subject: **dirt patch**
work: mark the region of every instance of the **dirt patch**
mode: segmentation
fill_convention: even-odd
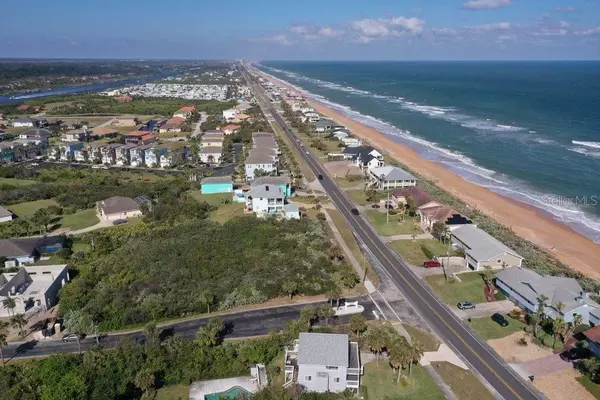
[[[538,346],[531,342],[530,336],[522,332],[516,332],[503,338],[488,340],[488,344],[509,363],[521,363],[549,356],[553,354],[549,349],[545,349]],[[524,346],[518,345],[517,341],[523,337],[526,338],[528,345]]]
[[[337,178],[341,178],[347,175],[362,175],[361,171],[358,167],[354,165],[350,165],[350,161],[344,160],[346,161],[334,161],[326,162],[324,165],[329,174]]]
[[[588,390],[575,379],[580,376],[580,373],[574,369],[566,369],[548,375],[537,377],[534,380],[533,385],[551,400],[575,399],[582,400],[594,400],[595,398]]]

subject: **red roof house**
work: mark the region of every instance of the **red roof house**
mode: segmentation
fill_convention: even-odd
[[[30,106],[26,104],[22,104],[17,107],[17,110],[22,111],[28,110]]]

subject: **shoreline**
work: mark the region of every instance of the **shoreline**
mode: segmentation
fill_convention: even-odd
[[[352,133],[378,149],[382,149],[392,157],[412,170],[429,180],[434,181],[437,186],[492,218],[502,225],[509,227],[519,236],[535,244],[570,267],[570,268],[596,280],[600,280],[600,267],[596,261],[600,256],[600,245],[552,217],[542,210],[533,206],[494,192],[488,189],[470,182],[436,162],[424,159],[408,146],[398,143],[382,132],[361,123],[298,91],[294,86],[287,82],[257,70],[264,78],[284,86],[295,93],[306,98],[308,104],[319,112],[349,128]]]

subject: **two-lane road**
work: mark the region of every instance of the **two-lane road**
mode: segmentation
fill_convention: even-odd
[[[265,114],[270,114],[288,137],[316,176],[322,175],[321,184],[338,210],[343,214],[355,234],[378,260],[396,285],[416,310],[441,337],[470,363],[504,399],[540,399],[544,397],[514,372],[486,343],[461,321],[435,296],[427,285],[413,273],[407,264],[390,248],[381,240],[367,220],[360,215],[354,215],[351,211],[355,206],[337,185],[317,159],[305,149],[283,119],[277,112],[264,93],[263,89],[244,70],[243,74],[252,87]]]

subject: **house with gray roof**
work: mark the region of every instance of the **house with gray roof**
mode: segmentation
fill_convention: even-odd
[[[7,222],[12,220],[14,216],[12,212],[0,205],[0,223],[3,222]]]
[[[416,186],[417,179],[411,174],[398,167],[392,166],[381,166],[381,167],[368,168],[368,174],[372,185],[381,190],[385,190],[405,187],[412,186]]]
[[[40,252],[38,246],[41,238],[20,238],[18,239],[0,239],[0,257],[4,257],[8,262],[13,261],[17,264],[32,263],[36,261],[40,256]]]
[[[277,173],[277,162],[274,157],[272,151],[271,153],[267,151],[259,149],[252,149],[245,160],[245,174],[247,180],[251,180],[255,179],[255,175],[257,171],[262,171],[267,174]]]
[[[548,299],[545,303],[544,314],[551,319],[562,317],[565,322],[572,322],[576,314],[581,315],[584,323],[596,325],[600,324],[600,305],[593,301],[574,278],[541,275],[527,268],[516,266],[499,271],[496,275],[496,285],[503,294],[517,305],[530,313],[536,313],[542,295]],[[557,311],[557,304],[561,304],[565,307],[562,312]]]
[[[325,132],[331,130],[334,124],[333,121],[326,119],[321,119],[315,122],[315,131],[318,132]]]
[[[112,221],[120,219],[125,219],[133,217],[138,217],[142,216],[140,205],[133,198],[118,196],[114,196],[97,203],[97,212],[98,218],[102,221]]]
[[[464,225],[452,231],[451,240],[453,247],[458,248],[463,250],[465,254],[465,260],[466,266],[476,271],[488,266],[494,269],[516,266],[520,267],[522,265],[523,257],[513,250],[490,235],[486,232],[472,225]]]
[[[285,379],[284,387],[290,386],[295,382],[302,386],[305,390],[322,393],[327,392],[341,392],[349,390],[355,394],[359,394],[360,376],[364,373],[361,364],[358,343],[349,341],[348,335],[344,334],[316,333],[307,333],[303,332],[291,347],[285,350],[285,369],[284,373]]]
[[[246,208],[248,212],[253,212],[260,217],[271,215],[276,216],[283,216],[285,200],[286,196],[284,192],[279,186],[268,184],[262,184],[258,185],[253,185],[250,191],[246,197]]]

